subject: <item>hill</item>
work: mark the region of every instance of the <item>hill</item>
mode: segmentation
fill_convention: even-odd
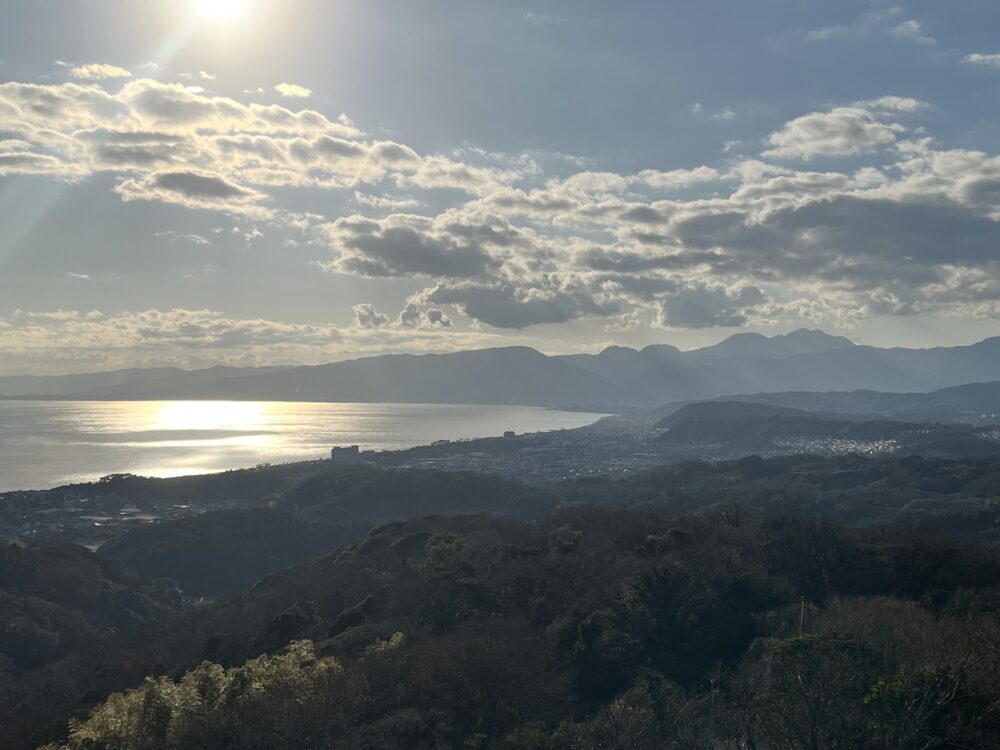
[[[944,422],[959,421],[970,423],[1000,423],[1000,381],[990,381],[945,388],[926,393],[891,393],[866,390],[822,392],[800,391],[746,394],[727,397],[719,401],[757,404],[778,409],[792,409],[809,412],[853,416],[876,416],[916,422],[940,421]],[[676,413],[688,404],[682,402],[664,405],[655,410],[649,417],[654,420],[662,419]]]
[[[715,346],[684,352],[670,346],[652,346],[639,350],[615,346],[595,355],[547,356],[525,346],[429,355],[388,355],[307,367],[162,373],[142,378],[120,373],[65,378],[61,380],[0,379],[0,395],[44,394],[62,397],[137,399],[225,399],[356,402],[481,403],[617,408],[726,397],[738,394],[795,391],[855,391],[862,389],[895,393],[923,392],[992,379],[1000,369],[1000,337],[972,345],[931,349],[885,349],[853,345],[849,340],[815,331],[799,331],[769,338],[753,334],[738,334]]]
[[[934,543],[884,531],[853,531],[817,521],[743,517],[736,509],[681,520],[651,510],[575,508],[532,523],[476,517],[411,521],[374,529],[366,539],[263,581],[250,591],[195,614],[189,626],[152,648],[174,676],[156,676],[98,706],[57,749],[78,750],[95,747],[204,748],[494,748],[498,750],[597,748],[809,747],[783,738],[813,735],[813,747],[918,748],[934,737],[941,747],[990,748],[1000,729],[996,597],[1000,560],[984,549]]]
[[[0,542],[0,733],[4,747],[19,747],[56,717],[69,713],[100,678],[100,673],[120,661],[124,653],[139,646],[181,613],[180,596],[165,584],[138,577],[76,545],[53,541],[26,544]],[[102,682],[113,685],[118,681],[113,678]]]
[[[778,721],[793,684],[774,675],[800,675],[809,695],[837,695],[827,730],[848,732],[848,747],[866,747],[874,712],[901,732],[913,729],[913,716],[871,698],[877,685],[892,683],[921,696],[936,685],[965,701],[954,715],[947,700],[921,732],[957,732],[963,747],[987,748],[996,730],[991,714],[970,709],[992,698],[1000,564],[993,548],[1000,537],[1000,460],[951,460],[800,456],[715,463],[689,461],[623,477],[578,479],[544,492],[493,477],[359,468],[311,473],[263,507],[238,508],[135,529],[97,555],[55,540],[8,546],[0,557],[0,607],[16,626],[0,635],[5,747],[26,747],[29,734],[71,748],[123,746],[164,748],[205,747],[328,747],[349,736],[360,747],[475,745],[503,748],[607,747],[608,716],[624,710],[639,737],[627,747],[725,746],[738,716],[765,716],[755,733]],[[204,581],[229,586],[246,564],[272,567],[255,586],[233,588],[216,602],[182,609],[169,585],[125,570],[143,566],[152,578],[179,572],[192,579],[212,565]],[[334,518],[394,518],[335,550]],[[123,688],[76,728],[68,740],[57,719]],[[149,492],[143,482],[130,480],[118,492]],[[434,513],[487,512],[450,518]],[[954,538],[984,542],[965,547]]]
[[[757,419],[771,417],[818,416],[806,410],[755,402],[724,400],[686,404],[657,422],[655,426],[662,429],[671,428],[689,420],[740,419]]]

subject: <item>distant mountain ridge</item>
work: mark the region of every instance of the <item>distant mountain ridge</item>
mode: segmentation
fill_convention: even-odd
[[[86,395],[99,398],[122,392],[138,392],[168,385],[206,383],[225,378],[266,371],[290,369],[286,367],[239,367],[217,366],[204,369],[190,371],[172,367],[154,368],[133,368],[107,372],[53,376],[12,376],[0,377],[0,397],[44,397],[74,395]]]
[[[744,409],[751,406],[814,414],[850,416],[864,415],[918,422],[949,421],[960,420],[975,423],[1000,423],[1000,380],[949,387],[927,393],[890,393],[867,390],[820,392],[799,391],[735,395],[707,402],[696,402],[697,406],[716,404],[718,409],[731,407],[735,404]],[[665,419],[667,426],[678,420],[678,414],[692,404],[686,402],[663,405],[650,414],[652,419]]]
[[[640,350],[612,346],[597,354],[548,356],[528,347],[513,347],[424,355],[385,355],[315,366],[256,368],[216,368],[194,371],[163,369],[45,378],[0,378],[0,397],[66,397],[133,400],[182,399],[497,404],[601,408],[605,409],[713,399],[741,394],[870,390],[897,394],[920,393],[977,382],[995,381],[1000,373],[1000,336],[967,346],[912,349],[859,346],[844,338],[805,329],[781,336],[766,337],[755,334],[737,334],[713,346],[686,352],[669,345],[653,345]],[[842,411],[824,407],[806,406],[807,410]],[[800,409],[802,404],[774,402]]]

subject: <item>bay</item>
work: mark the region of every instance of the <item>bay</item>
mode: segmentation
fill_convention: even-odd
[[[428,444],[437,440],[458,440],[501,435],[509,429],[519,433],[578,428],[593,423],[603,415],[518,406],[191,401],[135,402],[90,401],[0,401],[0,492],[48,488],[76,482],[92,481],[113,472],[165,477],[211,473],[258,465],[327,458],[332,446],[357,444],[364,450],[393,450]]]

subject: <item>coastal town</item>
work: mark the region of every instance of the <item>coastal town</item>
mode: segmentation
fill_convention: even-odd
[[[399,451],[368,451],[356,446],[333,447],[329,459],[273,465],[268,464],[211,475],[158,479],[121,474],[104,477],[95,482],[70,485],[53,489],[0,493],[0,538],[28,538],[58,534],[93,548],[135,526],[215,511],[266,504],[269,497],[278,497],[304,479],[327,470],[364,464],[384,469],[415,469],[492,474],[532,484],[544,485],[593,476],[622,477],[660,465],[685,460],[727,460],[747,455],[742,446],[724,443],[676,443],[664,439],[666,432],[649,420],[614,415],[587,427],[519,435],[509,432],[501,436],[459,441],[443,441]],[[755,452],[764,457],[800,454],[878,456],[898,453],[906,447],[897,440],[848,440],[825,436],[775,439]],[[980,430],[976,439],[1000,443],[1000,430]]]

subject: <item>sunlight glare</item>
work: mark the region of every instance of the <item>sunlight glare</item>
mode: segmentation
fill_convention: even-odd
[[[155,419],[154,429],[176,431],[189,430],[252,429],[259,426],[261,421],[261,404],[253,402],[207,402],[171,401],[162,403]]]
[[[249,4],[249,0],[199,0],[199,8],[202,13],[220,18],[233,18],[243,13]]]

